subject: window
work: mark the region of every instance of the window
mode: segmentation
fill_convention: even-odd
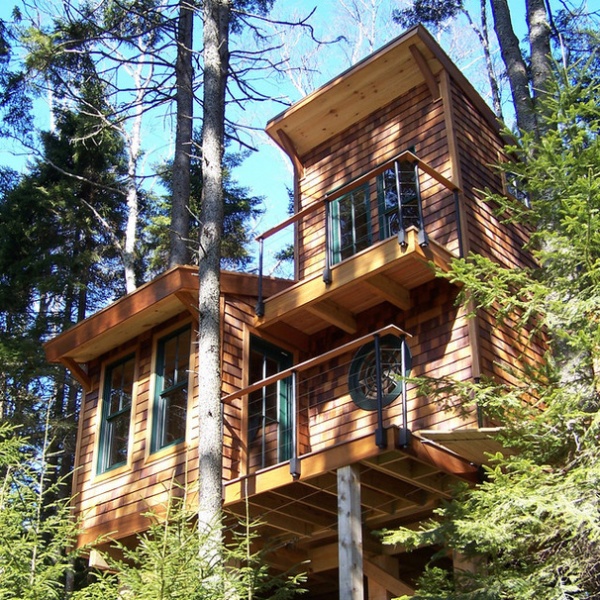
[[[260,464],[263,468],[269,463],[284,461],[290,459],[292,437],[291,424],[292,420],[291,409],[291,378],[286,378],[257,390],[250,394],[248,414],[248,432],[249,444],[260,447],[261,460]],[[291,354],[253,335],[251,339],[249,383],[257,382],[292,366],[292,358]],[[269,459],[270,455],[276,457],[275,461]]]
[[[127,460],[135,364],[135,357],[132,355],[108,366],[105,371],[104,385],[102,399],[102,414],[98,466],[98,473],[102,473],[121,465],[126,464]]]
[[[153,432],[151,446],[153,452],[184,440],[185,436],[188,395],[189,364],[191,336],[191,327],[185,327],[159,340],[157,351],[155,396],[154,400],[153,425]]]
[[[378,191],[381,239],[385,239],[394,235],[399,235],[402,243],[404,231],[410,226],[414,226],[421,231],[420,204],[420,197],[416,165],[406,161],[396,161],[393,168],[385,170],[378,178]]]
[[[525,190],[522,179],[518,174],[506,170],[502,172],[504,190],[505,194],[516,199],[529,208],[531,207],[530,199],[528,194]]]
[[[363,186],[331,202],[331,262],[335,264],[370,246],[371,240],[369,209],[368,186]]]
[[[382,407],[389,406],[402,392],[402,365],[404,361],[405,376],[409,376],[412,359],[408,348],[403,340],[393,335],[386,335],[379,340],[380,356]],[[348,381],[349,391],[352,399],[356,405],[365,410],[376,410],[378,385],[377,372],[377,359],[374,342],[369,342],[359,348],[352,361],[349,372]]]

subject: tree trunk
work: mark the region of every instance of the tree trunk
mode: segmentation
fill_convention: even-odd
[[[189,209],[190,187],[190,173],[193,126],[193,69],[192,62],[193,20],[194,10],[190,0],[180,0],[177,39],[176,82],[177,93],[176,98],[176,108],[177,112],[175,150],[172,179],[172,200],[169,266],[190,263],[189,239],[190,217]]]
[[[127,217],[125,235],[123,246],[122,257],[124,267],[126,291],[128,294],[137,288],[136,267],[137,232],[139,213],[138,174],[138,162],[141,144],[141,133],[144,110],[143,104],[144,88],[142,82],[140,65],[132,74],[136,91],[136,99],[131,130],[125,137],[127,141],[127,154],[128,158],[127,171],[127,193],[126,197],[127,211]]]
[[[506,68],[516,113],[517,127],[524,132],[532,132],[536,130],[536,121],[533,109],[532,99],[529,87],[529,80],[526,65],[519,47],[519,41],[514,32],[507,0],[491,0],[491,4],[494,21],[494,27],[498,40],[503,61]]]
[[[544,0],[528,0],[527,5],[527,19],[529,31],[529,39],[531,51],[531,77],[533,88],[533,94],[534,98],[538,97],[546,92],[550,81],[552,77],[552,72],[550,40],[550,28]]]
[[[199,251],[199,371],[199,503],[198,514],[200,529],[215,528],[220,522],[222,494],[222,426],[220,340],[220,255],[223,215],[222,165],[224,140],[225,96],[228,65],[228,37],[231,0],[204,0],[204,79],[202,147],[202,163],[203,183],[200,222]]]
[[[487,0],[481,0],[480,4],[481,24],[481,42],[484,52],[490,85],[491,92],[494,111],[499,120],[503,120],[502,106],[500,93],[500,89],[494,67],[491,55],[489,42],[488,27]]]

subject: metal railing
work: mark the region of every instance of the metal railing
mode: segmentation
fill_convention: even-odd
[[[406,219],[403,213],[401,183],[398,173],[398,164],[403,163],[409,163],[415,166],[415,177],[417,189],[416,216],[411,220],[418,228],[418,243],[423,246],[428,245],[428,238],[424,223],[424,215],[419,187],[420,183],[420,174],[424,173],[442,185],[454,194],[455,214],[459,245],[460,247],[461,231],[460,214],[458,208],[459,187],[442,175],[427,163],[419,158],[412,151],[405,151],[345,184],[327,193],[321,202],[315,202],[273,227],[256,237],[259,247],[258,258],[258,298],[256,308],[256,315],[260,317],[264,316],[264,303],[262,282],[264,266],[264,245],[266,240],[290,226],[302,222],[324,206],[325,221],[323,225],[325,233],[323,280],[327,283],[331,283],[332,279],[331,243],[332,233],[330,229],[330,211],[331,203],[353,192],[389,170],[394,170],[396,178],[397,192],[397,201],[398,243],[402,245],[406,244]],[[463,251],[459,248],[461,255]]]
[[[319,395],[318,385],[310,386],[310,380],[299,383],[300,375],[313,369],[327,364],[364,346],[373,341],[376,378],[376,399],[374,409],[377,415],[377,425],[375,433],[375,442],[378,447],[385,448],[387,443],[384,425],[384,375],[383,370],[381,340],[391,335],[399,340],[401,358],[395,366],[394,374],[389,374],[390,365],[386,362],[385,378],[396,377],[401,387],[402,413],[401,445],[408,443],[407,402],[407,394],[405,377],[409,370],[410,354],[406,341],[411,335],[392,324],[329,351],[265,378],[226,396],[221,400],[225,403],[230,403],[239,398],[245,398],[247,403],[253,391],[265,390],[269,386],[290,378],[291,382],[288,388],[290,392],[289,405],[290,410],[291,448],[289,460],[290,472],[295,479],[301,476],[301,454],[299,450],[299,425],[300,397],[314,397]],[[260,462],[261,468],[267,466],[264,459],[265,445],[261,443],[263,455]],[[345,372],[337,375],[338,380],[334,385],[339,386],[341,378],[347,376]],[[248,444],[245,450],[247,461],[250,451]],[[308,423],[308,433],[310,436],[310,417]],[[301,390],[301,384],[305,389]]]

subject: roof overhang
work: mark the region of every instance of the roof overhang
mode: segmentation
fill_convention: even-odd
[[[434,100],[438,98],[436,78],[440,71],[445,70],[454,78],[482,112],[486,119],[498,126],[494,114],[425,28],[419,25],[409,30],[307,96],[268,122],[266,130],[272,139],[293,159],[301,158],[325,141],[377,110],[385,106],[404,93],[423,82],[427,84]]]
[[[199,286],[197,268],[192,266],[178,266],[169,270],[123,297],[49,341],[44,345],[47,361],[55,363],[61,362],[70,366],[74,364],[84,364],[115,348],[186,310],[195,317]],[[221,293],[226,294],[235,294],[256,297],[258,288],[257,276],[243,273],[221,272]],[[280,291],[293,282],[263,277],[263,292],[266,297]]]

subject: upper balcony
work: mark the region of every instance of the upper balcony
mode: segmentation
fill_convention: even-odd
[[[405,151],[309,204],[306,208],[259,236],[259,296],[256,326],[261,329],[288,326],[311,335],[332,324],[352,335],[358,331],[356,315],[387,300],[404,311],[411,307],[410,291],[435,277],[435,267],[446,271],[452,258],[461,255],[461,232],[458,187],[443,175],[410,151]],[[296,283],[264,301],[261,296],[260,285],[266,259],[266,247],[281,254],[284,242],[278,248],[273,240],[294,227],[293,239],[298,241],[294,252]]]

